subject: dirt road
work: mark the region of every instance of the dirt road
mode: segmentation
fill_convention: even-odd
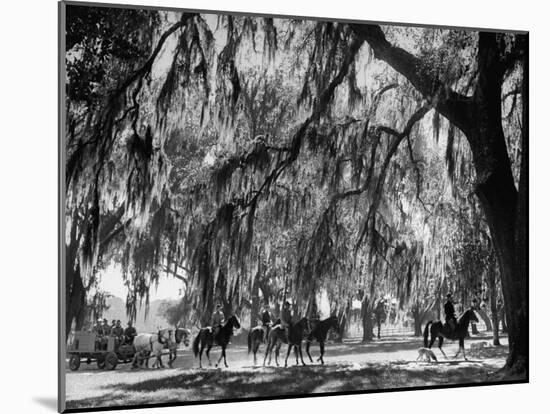
[[[208,367],[208,362],[203,360],[204,369],[200,369],[190,349],[180,349],[174,368],[154,370],[132,370],[130,364],[120,366],[114,371],[102,371],[91,365],[82,364],[79,372],[67,371],[67,408],[145,404],[233,398],[245,398],[267,396],[412,387],[487,381],[489,375],[504,365],[508,347],[505,338],[501,347],[489,347],[476,351],[466,352],[470,361],[444,359],[439,350],[435,350],[439,363],[416,362],[418,348],[422,346],[421,338],[406,337],[386,339],[363,345],[357,340],[347,341],[343,344],[327,344],[324,367],[317,363],[311,364],[304,353],[307,366],[295,366],[293,354],[289,359],[289,368],[277,367],[254,367],[252,357],[243,346],[230,346],[227,353],[229,368]],[[457,343],[449,342],[442,348],[449,357],[454,356],[458,347]],[[477,338],[466,341],[467,351],[472,343],[484,341],[490,342],[489,338]],[[220,349],[214,348],[211,353],[212,364],[216,363]],[[318,345],[313,345],[311,353],[315,361],[318,351]],[[263,362],[263,345],[260,350],[259,365]]]

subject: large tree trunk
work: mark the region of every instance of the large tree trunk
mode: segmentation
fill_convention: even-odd
[[[65,328],[66,332],[66,341],[70,333],[73,322],[75,322],[77,330],[81,329],[84,321],[85,311],[85,302],[86,292],[82,280],[78,266],[73,270],[71,266],[67,266],[66,273],[66,324]]]
[[[420,306],[415,304],[411,310],[414,322],[414,336],[422,336],[422,324],[425,322],[426,316],[429,311],[430,310],[426,310],[422,311],[420,307]]]
[[[260,307],[259,290],[258,275],[257,275],[252,285],[251,298],[250,321],[250,328],[257,326]]]
[[[372,341],[374,336],[373,333],[373,308],[372,304],[368,301],[367,295],[364,295],[361,306],[361,315],[363,330],[363,335],[362,342],[364,343]]]
[[[495,33],[480,32],[478,46],[478,81],[472,98],[456,93],[426,66],[423,61],[406,51],[389,43],[380,27],[376,25],[350,25],[356,35],[369,43],[376,57],[385,61],[409,80],[413,86],[434,103],[437,110],[466,135],[473,155],[478,184],[476,191],[488,221],[499,265],[509,333],[509,355],[505,368],[525,374],[528,364],[527,275],[527,199],[528,125],[527,112],[528,92],[527,84],[528,68],[528,58],[526,35],[516,35],[518,46],[517,56],[523,56],[522,110],[522,156],[519,193],[515,186],[502,128],[501,105],[503,77],[510,65],[501,55],[502,48]],[[509,53],[506,58],[514,59]]]
[[[491,316],[493,336],[493,345],[500,346],[499,335],[499,319],[497,301],[496,276],[496,261],[493,255],[491,255],[487,274],[487,280],[490,312]]]
[[[482,93],[477,97],[478,111],[476,117],[479,135],[470,141],[479,143],[477,147],[472,146],[479,184],[476,190],[488,221],[499,265],[509,332],[509,352],[506,368],[518,373],[526,373],[528,359],[527,278],[526,230],[527,226],[526,192],[527,156],[527,114],[526,104],[523,105],[522,156],[521,172],[518,192],[515,187],[504,137],[501,118],[501,80],[494,73],[497,58],[494,56],[496,44],[493,35],[484,40],[488,45],[483,44],[480,35],[480,53],[485,50],[486,56],[480,59],[480,81]],[[527,67],[525,62],[526,73],[523,77],[522,102],[527,102]]]
[[[336,343],[342,343],[345,336],[348,324],[348,316],[351,310],[351,300],[348,300],[346,304],[345,308],[341,308],[339,311],[338,318],[339,323],[338,325],[337,336],[335,340]]]

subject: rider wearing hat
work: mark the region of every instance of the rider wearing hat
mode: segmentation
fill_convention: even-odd
[[[291,312],[290,305],[289,301],[285,301],[281,310],[280,318],[281,322],[281,327],[283,327],[285,331],[287,342],[289,342],[289,331],[292,321],[292,317]]]
[[[455,312],[452,295],[453,294],[449,293],[447,295],[447,300],[444,305],[445,320],[448,325],[450,328],[451,332],[453,332],[456,326],[456,317]]]
[[[223,312],[221,303],[217,303],[215,312],[214,313],[212,317],[212,325],[214,336],[216,339],[218,335],[222,326],[225,321],[225,317]]]
[[[267,338],[267,337],[271,324],[272,323],[268,305],[269,304],[265,303],[264,306],[261,316],[262,327],[264,334],[264,342]]]

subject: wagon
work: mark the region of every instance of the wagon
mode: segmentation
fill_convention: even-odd
[[[106,348],[104,341],[101,345],[98,337],[95,333],[82,331],[78,331],[74,333],[74,338],[68,349],[69,361],[69,368],[73,371],[78,370],[82,361],[84,361],[88,364],[96,361],[98,368],[112,370],[120,363],[126,363],[131,361],[135,354],[135,348],[131,345],[126,344],[118,345],[113,337],[107,337]]]

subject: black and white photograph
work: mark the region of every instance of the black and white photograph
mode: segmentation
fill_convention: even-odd
[[[59,2],[60,71],[59,206],[60,291],[59,340],[60,410],[91,410],[319,396],[462,386],[527,383],[529,379],[529,33],[508,28],[471,28],[221,11],[73,2]],[[426,403],[426,412],[442,408]]]

